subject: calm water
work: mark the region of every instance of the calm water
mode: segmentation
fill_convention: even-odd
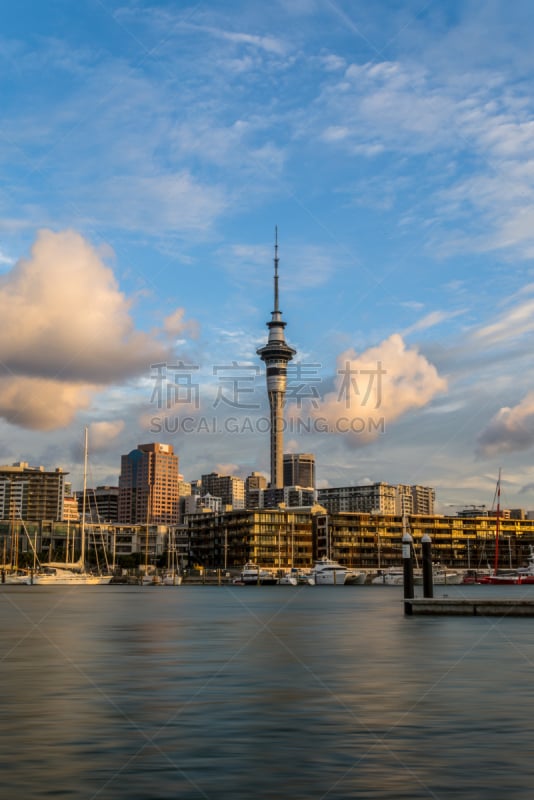
[[[4,587],[0,595],[2,646],[1,665],[0,794],[2,798],[87,798],[145,800],[156,798],[262,798],[342,798],[496,800],[534,797],[534,618],[404,618],[402,611],[402,589],[395,587],[33,587]],[[534,587],[437,587],[437,593],[534,597]]]

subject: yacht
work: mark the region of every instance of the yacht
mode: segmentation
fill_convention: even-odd
[[[367,575],[365,571],[362,571],[351,568],[348,568],[345,583],[347,585],[363,585],[366,583]]]
[[[37,585],[96,585],[109,584],[111,580],[111,575],[96,575],[83,571],[77,572],[67,568],[52,567],[46,567],[42,570],[34,573],[32,582]]]
[[[404,573],[403,568],[392,567],[387,569],[379,571],[379,573],[371,580],[371,584],[376,585],[392,585],[399,586],[403,585],[404,577]]]
[[[260,567],[256,564],[248,561],[244,566],[240,574],[240,582],[246,585],[275,585],[278,581],[278,577],[268,570]]]
[[[464,576],[463,572],[450,569],[439,564],[434,564],[432,570],[432,579],[433,585],[458,585],[464,583]],[[414,573],[414,585],[423,585],[423,577],[422,572]]]
[[[315,585],[345,585],[348,569],[337,562],[325,557],[315,562],[314,566],[310,573],[314,579]]]

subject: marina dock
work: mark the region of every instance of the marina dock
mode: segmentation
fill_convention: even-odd
[[[424,615],[473,616],[534,616],[534,600],[517,599],[451,598],[408,598],[404,598],[405,614],[410,615]]]

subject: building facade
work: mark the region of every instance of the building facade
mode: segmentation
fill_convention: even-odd
[[[119,488],[112,486],[97,486],[96,489],[90,488],[86,489],[85,508],[86,516],[91,522],[98,523],[109,523],[118,522],[118,510]],[[82,514],[83,504],[83,491],[76,492],[79,513]]]
[[[234,476],[222,475],[214,472],[207,474],[201,476],[201,496],[209,495],[220,498],[223,506],[229,506],[234,509],[245,509],[245,481],[241,478]]]
[[[396,488],[384,482],[379,482],[370,485],[327,488],[319,489],[317,493],[317,500],[319,504],[324,506],[330,513],[347,512],[359,512],[387,514],[395,515],[397,504]]]
[[[383,482],[378,482],[373,484],[319,489],[317,495],[318,502],[326,507],[331,513],[344,512],[359,512],[397,515],[408,514],[434,514],[435,490],[431,487],[400,485],[393,485]]]
[[[118,522],[128,524],[150,524],[173,525],[179,522],[179,484],[178,456],[174,454],[173,445],[158,443],[142,444],[128,454],[121,457],[121,471],[119,479],[118,510]]]
[[[315,456],[309,453],[291,454],[286,453],[283,457],[283,478],[284,486],[299,486],[307,489],[311,488],[315,489]]]
[[[267,486],[267,480],[260,472],[254,472],[245,479],[245,507],[248,509],[260,507],[261,504],[260,499],[262,496],[262,492]]]
[[[46,470],[43,466],[31,467],[27,462],[19,462],[9,466],[0,466],[0,518],[5,519],[15,518],[29,521],[48,520],[60,521],[64,518],[65,479],[68,474],[60,468],[53,470]]]

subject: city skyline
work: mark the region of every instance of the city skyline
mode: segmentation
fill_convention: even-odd
[[[269,475],[269,410],[263,366],[255,351],[265,345],[265,317],[272,301],[272,231],[279,228],[281,298],[288,339],[298,354],[289,364],[284,452],[315,454],[318,487],[382,482],[432,486],[444,514],[470,503],[490,506],[500,466],[505,506],[534,508],[534,396],[530,365],[534,324],[533,234],[534,198],[531,25],[529,4],[453,2],[422,8],[416,3],[297,2],[206,4],[179,8],[170,3],[113,2],[74,9],[65,1],[46,9],[28,0],[24,8],[2,8],[4,122],[0,142],[5,179],[0,201],[0,304],[4,326],[0,357],[0,461],[62,466],[75,486],[81,485],[84,426],[89,425],[89,480],[93,485],[117,483],[121,455],[142,441],[169,442],[180,457],[181,471],[190,478],[213,470],[245,477],[255,470]]]

